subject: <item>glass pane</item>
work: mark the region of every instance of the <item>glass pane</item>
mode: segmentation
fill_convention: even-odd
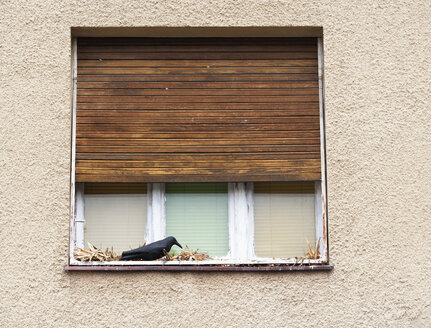
[[[227,254],[229,249],[228,230],[228,189],[226,183],[168,183],[166,186],[166,235],[175,237],[184,248],[186,244],[191,248],[206,252],[211,256],[223,256]]]
[[[100,248],[110,248],[113,246],[115,251],[119,253],[130,248],[129,247],[135,248],[144,242],[147,214],[147,197],[145,184],[85,184],[85,208],[84,215],[86,220],[85,229],[85,247],[89,242]]]
[[[315,206],[314,183],[302,182],[299,183],[295,182],[275,182],[267,183],[254,183],[254,209],[255,231],[255,252],[258,257],[302,257],[307,250],[307,239],[313,246],[315,243]]]

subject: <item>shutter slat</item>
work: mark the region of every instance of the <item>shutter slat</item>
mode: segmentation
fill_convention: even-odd
[[[235,132],[240,131],[247,134],[250,131],[282,131],[319,130],[320,125],[317,123],[306,122],[308,123],[293,123],[277,124],[276,118],[272,124],[186,124],[184,123],[180,125],[178,124],[86,124],[82,123],[76,128],[80,131],[105,132],[185,132],[189,131],[212,132],[219,132],[223,131],[228,132]]]
[[[295,171],[276,173],[276,174],[265,172],[265,173],[250,171],[252,172],[236,171],[235,172],[225,171],[220,172],[208,171],[202,173],[186,174],[185,172],[181,172],[181,174],[171,172],[171,170],[165,170],[167,171],[156,173],[152,172],[145,175],[140,173],[134,172],[129,175],[118,175],[111,173],[105,175],[98,172],[94,172],[90,174],[76,174],[76,178],[78,181],[89,182],[167,182],[165,181],[174,182],[224,182],[235,181],[239,182],[256,181],[314,181],[320,179],[320,172]]]
[[[200,67],[182,68],[171,67],[167,68],[163,67],[97,67],[94,68],[90,67],[84,67],[82,68],[78,68],[78,75],[125,75],[129,74],[134,75],[142,74],[143,75],[167,75],[171,74],[182,75],[206,75],[229,74],[308,74],[317,72],[317,67],[227,67],[199,68]]]
[[[316,88],[276,89],[231,89],[233,88],[225,89],[171,89],[167,88],[163,89],[135,89],[130,88],[126,89],[78,89],[78,96],[142,96],[146,95],[155,96],[164,96],[168,97],[173,96],[247,96],[300,96],[304,95],[311,96],[318,96],[318,91]]]
[[[167,88],[172,89],[194,89],[209,88],[213,90],[216,89],[243,89],[252,88],[255,90],[260,88],[265,89],[270,89],[272,90],[282,88],[280,89],[299,88],[318,88],[318,81],[312,82],[237,82],[214,82],[210,83],[198,82],[78,82],[78,89],[136,89],[163,89]],[[84,75],[80,79],[84,79]]]
[[[107,139],[157,139],[197,139],[220,138],[231,139],[240,138],[243,136],[242,132],[170,132],[158,133],[154,132],[142,133],[112,132],[113,133],[106,132],[80,131],[77,135],[78,139],[82,138]],[[263,139],[280,138],[319,138],[319,131],[312,131],[269,131],[261,132],[249,131],[248,134],[249,138],[259,138]]]
[[[131,139],[127,140],[129,146],[141,146],[152,145],[156,142],[158,146],[195,146],[199,146],[203,144],[210,144],[216,146],[239,145],[276,145],[291,144],[295,145],[302,144],[310,144],[319,145],[319,138],[260,138],[254,139],[250,138],[246,139],[242,138],[231,139],[223,138],[219,138],[215,139]],[[100,138],[80,138],[76,140],[78,146],[124,146],[124,140],[115,138],[114,139]]]
[[[255,160],[272,160],[275,158],[278,160],[320,159],[320,152],[273,152],[262,152],[260,153],[230,153],[220,154],[214,153],[210,154],[206,153],[179,154],[175,159],[172,159],[172,155],[160,153],[146,153],[142,154],[136,153],[77,153],[77,160],[105,160],[114,161],[118,160],[135,161],[165,161],[169,163],[174,160],[178,161],[201,162],[209,161],[210,162],[219,161],[223,162],[227,161],[238,160],[250,161]]]
[[[277,181],[320,180],[320,128],[317,65],[317,40],[313,38],[173,39],[133,38],[78,39],[78,57],[76,155],[76,182],[168,182]]]
[[[307,74],[230,74],[184,75],[141,75],[100,75],[95,74],[91,75],[79,75],[78,81],[85,82],[257,82],[290,82],[303,81],[310,82],[314,81],[317,82],[318,78],[317,74]]]
[[[306,144],[300,145],[240,145],[236,146],[226,145],[220,146],[210,145],[196,146],[174,145],[165,145],[155,144],[157,145],[145,146],[129,146],[131,145],[123,146],[76,146],[77,152],[115,152],[122,153],[126,152],[139,153],[170,153],[174,154],[181,153],[218,153],[241,152],[280,152],[295,151],[293,152],[302,151],[319,151],[320,147],[319,145],[310,145]]]
[[[148,53],[158,52],[162,53],[183,52],[187,53],[190,52],[194,53],[197,52],[215,53],[220,52],[244,52],[246,53],[257,52],[316,52],[316,45],[284,44],[277,44],[273,45],[269,44],[264,45],[236,44],[222,45],[218,44],[210,45],[209,44],[203,45],[198,44],[192,45],[184,45],[172,43],[168,45],[153,45],[149,44],[145,45],[104,45],[80,47],[79,53],[124,53]]]
[[[101,109],[117,109],[121,110],[125,109],[138,110],[150,109],[165,110],[179,110],[192,109],[213,110],[217,109],[230,110],[235,110],[250,109],[263,110],[267,109],[272,110],[279,110],[296,109],[294,110],[308,109],[312,108],[318,110],[319,108],[318,103],[298,103],[294,102],[290,103],[220,103],[214,102],[216,103],[77,103],[77,111],[81,110],[90,109],[94,110]]]
[[[80,117],[128,117],[133,117],[137,118],[141,117],[165,118],[168,116],[172,118],[185,117],[268,117],[268,112],[261,110],[210,110],[212,111],[204,110],[200,110],[172,110],[168,111],[158,110],[152,111],[154,110],[77,110],[77,116]],[[318,109],[301,109],[299,110],[292,109],[288,110],[271,110],[269,114],[273,117],[307,116],[318,116],[319,112]]]
[[[130,117],[125,116],[115,117],[96,116],[94,117],[77,117],[77,124],[112,124],[116,123],[120,124],[124,123],[137,124],[141,123],[156,124],[265,124],[274,124],[276,120],[278,124],[311,123],[315,124],[319,122],[319,116],[279,117],[222,117],[193,117],[173,118],[165,117],[167,118],[143,117]]]
[[[281,102],[318,102],[319,98],[317,93],[316,95],[302,96],[261,96],[257,97],[251,96],[176,96],[99,96],[77,96],[77,102],[80,103],[90,102],[103,103],[139,103],[143,102],[150,103],[158,103],[162,102],[171,103],[189,103],[193,102],[202,103],[216,103],[220,102],[229,103],[247,103],[252,102],[256,103]]]
[[[160,167],[173,168],[192,168],[197,167],[209,169],[210,168],[220,168],[220,166],[238,168],[247,168],[251,167],[258,168],[263,165],[269,167],[274,167],[276,168],[281,166],[288,167],[295,167],[299,166],[304,167],[313,167],[321,161],[317,159],[287,160],[254,160],[250,159],[236,160],[231,160],[228,162],[224,162],[219,160],[205,161],[188,161],[174,160],[170,162],[153,160],[149,159],[148,161],[126,161],[92,160],[78,160],[77,163],[81,168],[134,168],[156,168]]]
[[[94,59],[92,60],[78,60],[78,67],[177,67],[181,68],[196,67],[204,68],[211,67],[211,68],[216,67],[316,67],[316,60],[211,60],[209,61],[201,60],[127,60],[119,59],[103,60]]]
[[[115,53],[105,52],[89,53],[79,52],[79,59],[83,59],[87,60],[91,59],[102,60],[116,60],[120,59],[127,60],[205,60],[219,60],[222,58],[226,60],[288,60],[317,59],[317,51],[303,52],[266,52],[262,51],[262,52],[186,52],[123,52]]]

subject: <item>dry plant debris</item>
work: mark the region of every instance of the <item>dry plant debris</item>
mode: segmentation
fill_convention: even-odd
[[[90,243],[88,243],[89,250],[85,250],[80,248],[75,249],[73,255],[76,260],[85,262],[92,261],[119,261],[122,256],[114,252],[113,247],[111,249],[107,248],[106,250],[101,249],[96,247]]]
[[[121,258],[121,254],[114,253],[113,246],[111,249],[107,248],[106,250],[96,247],[92,244],[88,243],[89,250],[78,248],[75,249],[73,255],[76,260],[84,262],[97,261],[119,261]],[[201,261],[205,260],[212,259],[207,253],[201,252],[197,249],[192,251],[187,244],[185,248],[181,253],[172,255],[164,251],[165,257],[159,260],[168,261]],[[139,245],[138,247],[145,246],[145,242],[143,245]]]
[[[191,250],[187,244],[183,250],[182,250],[180,254],[178,254],[172,255],[167,252],[164,250],[165,257],[161,260],[170,261],[202,261],[212,259],[207,253],[203,252],[199,252],[198,248],[197,250]]]
[[[306,258],[309,259],[318,259],[321,257],[320,250],[320,237],[316,243],[315,247],[314,247],[310,244],[308,240],[305,242],[307,242],[308,250],[305,254]]]
[[[133,247],[129,245],[129,249],[132,250],[136,248],[140,248],[141,247],[146,246],[146,242],[142,243],[144,244],[139,243],[138,246],[133,248]]]

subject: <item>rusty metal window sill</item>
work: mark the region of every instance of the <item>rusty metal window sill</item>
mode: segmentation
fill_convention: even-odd
[[[125,265],[121,266],[107,265],[99,265],[95,266],[87,265],[83,266],[75,265],[69,265],[65,266],[65,271],[102,271],[106,272],[111,271],[205,271],[242,272],[269,272],[278,271],[276,272],[285,271],[329,271],[334,268],[332,264],[320,264],[318,265],[254,265],[250,266],[232,265],[173,265],[169,266],[165,265],[154,265],[150,266],[146,265]]]

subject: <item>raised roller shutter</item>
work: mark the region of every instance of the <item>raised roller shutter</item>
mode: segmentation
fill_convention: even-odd
[[[78,42],[78,74],[76,108],[76,182],[126,182],[271,181],[320,180],[321,174],[317,39],[313,38],[174,38],[80,38]]]

